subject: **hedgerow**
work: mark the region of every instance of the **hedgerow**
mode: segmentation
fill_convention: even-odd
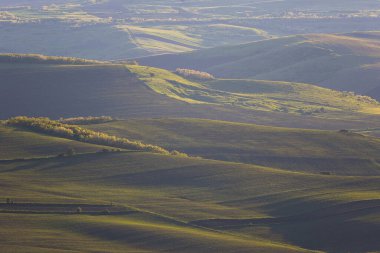
[[[122,138],[91,130],[75,125],[65,124],[61,122],[52,120],[48,118],[31,118],[23,116],[11,118],[5,122],[7,125],[24,128],[41,133],[48,134],[53,136],[66,138],[88,143],[108,146],[132,150],[152,152],[154,153],[167,154],[186,156],[186,155],[177,151],[173,151],[171,152],[159,146],[149,144],[145,144],[139,141],[132,141],[126,138]]]

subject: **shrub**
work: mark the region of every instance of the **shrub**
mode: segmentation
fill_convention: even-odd
[[[188,157],[188,155],[184,153],[182,153],[176,150],[174,150],[169,153],[172,155],[184,157]]]
[[[211,80],[216,78],[212,75],[206,72],[203,72],[195,70],[187,69],[177,68],[175,72],[177,74],[187,78],[191,78],[201,80]]]
[[[75,125],[79,125],[98,124],[110,122],[115,120],[112,117],[108,116],[104,116],[94,117],[90,116],[88,117],[78,117],[63,119],[64,118],[59,119],[59,122],[66,124]]]

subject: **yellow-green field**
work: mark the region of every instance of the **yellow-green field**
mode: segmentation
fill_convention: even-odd
[[[166,70],[151,67],[130,65],[128,68],[131,72],[136,74],[138,78],[146,83],[150,88],[156,92],[178,100],[194,104],[210,104],[229,105],[243,108],[251,110],[270,111],[304,114],[315,114],[319,117],[325,117],[336,118],[338,113],[343,117],[341,112],[352,113],[364,113],[377,115],[380,110],[380,104],[375,100],[369,97],[356,95],[349,92],[340,92],[308,84],[272,81],[241,79],[216,79],[211,81],[193,82],[187,80]]]

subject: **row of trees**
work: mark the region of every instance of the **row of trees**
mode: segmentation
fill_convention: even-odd
[[[145,144],[139,141],[132,141],[126,138],[122,138],[83,128],[79,126],[65,124],[58,121],[51,120],[48,118],[32,118],[21,116],[12,118],[6,121],[7,125],[25,128],[34,131],[51,135],[75,140],[95,144],[108,146],[132,150],[144,151],[163,154],[168,154],[186,156],[185,154],[175,151],[170,152],[163,148],[155,145]]]
[[[102,63],[104,62],[94,60],[90,60],[78,58],[70,57],[46,56],[38,54],[13,54],[10,53],[6,54],[0,54],[0,62],[11,63],[17,62],[18,63],[35,63],[56,64],[95,64]]]
[[[90,116],[88,117],[78,117],[68,118],[64,119],[64,118],[59,119],[59,122],[66,124],[75,125],[81,125],[98,124],[110,122],[115,120],[112,117],[108,116],[104,116],[94,117]]]
[[[187,78],[202,80],[211,80],[216,78],[212,75],[206,72],[199,71],[190,69],[177,68],[175,72],[177,74]]]

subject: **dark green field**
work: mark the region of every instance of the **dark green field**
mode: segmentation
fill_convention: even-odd
[[[379,246],[376,235],[380,229],[378,222],[379,176],[351,176],[321,175],[289,171],[253,165],[233,163],[197,158],[183,158],[145,153],[123,152],[119,153],[91,153],[59,158],[50,157],[27,160],[0,161],[0,171],[3,180],[0,188],[4,198],[10,198],[16,202],[12,208],[2,205],[1,226],[9,228],[1,231],[1,243],[7,252],[50,252],[81,251],[92,252],[99,251],[114,252],[137,251],[199,252],[207,248],[212,251],[235,252],[307,252],[306,249],[341,252],[353,249],[357,252],[376,250]],[[44,143],[36,143],[34,148],[44,147]],[[76,207],[82,207],[82,213],[76,214]],[[56,142],[57,150],[63,144]],[[25,142],[30,142],[29,137],[24,137]],[[339,231],[340,236],[334,236]]]

